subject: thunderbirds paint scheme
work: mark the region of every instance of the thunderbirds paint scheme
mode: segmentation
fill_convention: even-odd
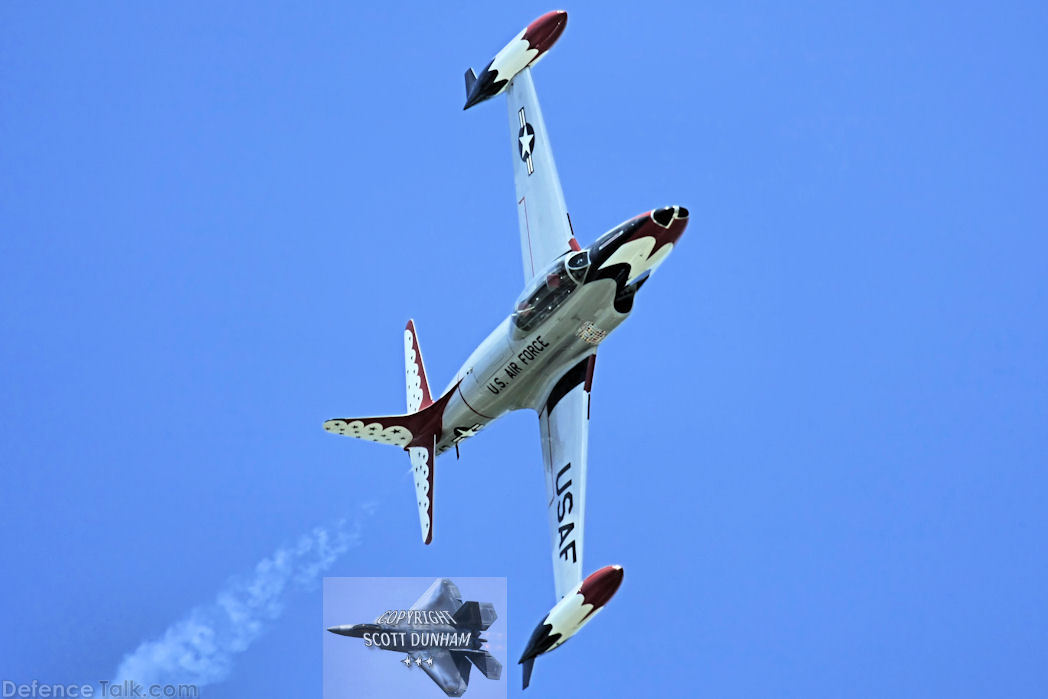
[[[436,579],[409,610],[386,612],[372,624],[354,624],[328,627],[327,631],[343,636],[361,638],[367,646],[404,654],[403,662],[409,669],[413,665],[423,670],[449,697],[460,697],[467,691],[472,663],[487,679],[500,680],[502,664],[483,647],[487,640],[479,635],[495,622],[497,615],[492,603],[463,602],[459,589],[450,579]]]
[[[403,415],[334,419],[323,423],[328,432],[401,447],[410,453],[422,536],[427,545],[433,536],[435,458],[511,410],[532,409],[538,413],[544,461],[555,590],[559,601],[536,628],[520,660],[527,688],[535,657],[561,645],[593,617],[616,592],[624,575],[620,566],[607,566],[583,579],[582,572],[590,394],[598,345],[632,312],[635,294],[670,253],[688,225],[688,211],[682,206],[669,206],[645,212],[611,229],[586,248],[574,236],[530,68],[543,57],[564,30],[568,15],[558,10],[536,19],[499,52],[477,78],[471,68],[466,73],[466,109],[502,93],[507,97],[525,286],[513,311],[468,358],[443,393],[436,397],[430,390],[413,322],[408,322],[404,335],[408,411]]]

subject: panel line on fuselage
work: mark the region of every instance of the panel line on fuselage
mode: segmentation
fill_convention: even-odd
[[[496,418],[481,413],[472,407],[467,400],[461,389],[461,381],[458,387],[459,394],[461,399],[468,409],[477,415],[487,420],[493,420]]]

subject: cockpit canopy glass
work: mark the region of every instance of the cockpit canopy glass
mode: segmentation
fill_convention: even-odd
[[[584,281],[589,265],[589,258],[587,250],[573,253],[559,259],[542,273],[536,276],[518,299],[513,317],[514,326],[522,333],[528,332],[542,324],[570,295]]]

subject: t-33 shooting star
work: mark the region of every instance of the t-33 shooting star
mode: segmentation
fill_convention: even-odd
[[[499,52],[477,78],[471,68],[466,73],[467,109],[501,93],[507,97],[525,286],[512,313],[475,350],[438,398],[430,390],[413,322],[408,322],[404,335],[408,413],[403,415],[334,419],[323,423],[326,431],[404,448],[410,454],[423,541],[433,540],[434,459],[511,410],[532,409],[538,413],[545,470],[555,590],[559,600],[534,631],[521,658],[527,688],[535,657],[556,648],[579,631],[616,592],[624,575],[620,566],[607,566],[583,579],[582,571],[590,393],[598,345],[632,312],[635,294],[670,253],[688,225],[688,210],[679,205],[651,210],[622,223],[583,248],[574,235],[530,70],[565,30],[567,13],[555,10],[535,20]]]

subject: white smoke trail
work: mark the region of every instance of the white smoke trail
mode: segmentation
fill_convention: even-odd
[[[229,676],[235,656],[245,651],[282,612],[287,594],[294,589],[311,589],[319,578],[340,556],[360,543],[361,519],[374,509],[368,504],[352,526],[341,520],[330,528],[318,527],[300,537],[294,545],[283,547],[258,563],[249,576],[231,579],[217,595],[214,602],[194,608],[184,617],[173,624],[158,638],[142,642],[135,650],[124,657],[115,673],[116,684],[125,679],[144,684],[193,684],[199,687],[221,681]]]

